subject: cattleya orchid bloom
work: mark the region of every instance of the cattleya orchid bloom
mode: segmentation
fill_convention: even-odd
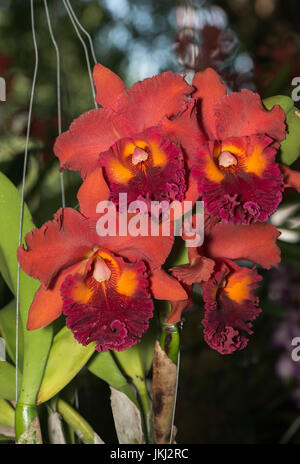
[[[46,223],[39,229],[35,229],[25,236],[26,249],[22,244],[18,251],[18,259],[23,270],[33,277],[41,280],[41,286],[35,296],[29,311],[27,329],[31,330],[40,328],[49,324],[63,313],[66,317],[66,324],[72,331],[77,341],[84,345],[96,342],[95,350],[104,351],[110,349],[123,350],[139,342],[142,335],[148,328],[149,320],[153,314],[152,294],[157,299],[186,299],[186,292],[176,279],[164,272],[161,268],[173,245],[173,239],[169,237],[125,237],[113,236],[99,237],[96,232],[95,220],[87,218],[77,211],[67,208],[57,211],[53,220]]]
[[[258,316],[261,311],[258,307],[258,299],[254,294],[258,282],[262,279],[254,268],[247,268],[238,265],[234,260],[246,260],[268,269],[280,262],[280,250],[276,244],[279,233],[274,226],[268,223],[255,223],[247,226],[241,225],[219,223],[207,214],[205,224],[206,240],[199,249],[189,248],[189,258],[190,264],[174,267],[172,272],[184,285],[189,296],[191,295],[191,288],[193,283],[197,282],[201,284],[205,309],[205,314],[202,323],[204,327],[204,337],[207,343],[221,354],[228,354],[244,348],[248,342],[246,335],[252,334],[252,321]],[[172,308],[168,321],[173,323],[179,321],[183,310],[192,304],[190,297],[185,300],[171,303]]]
[[[198,183],[198,187],[206,208],[209,213],[226,223],[247,224],[258,221],[266,221],[275,211],[281,200],[284,181],[283,176],[275,159],[279,143],[286,137],[285,113],[278,105],[268,111],[264,108],[259,95],[246,89],[226,95],[227,89],[216,72],[209,68],[203,72],[195,74],[193,84],[196,90],[193,96],[200,106],[201,122],[207,137],[206,143],[198,147],[194,156],[193,175]]]
[[[198,283],[202,286],[205,311],[203,322],[205,339],[210,346],[223,354],[244,348],[252,331],[252,322],[260,313],[258,298],[253,294],[261,278],[255,268],[242,267],[235,261],[245,260],[268,269],[279,262],[281,256],[275,242],[279,234],[274,226],[265,222],[276,209],[281,200],[283,188],[291,185],[300,191],[299,173],[277,164],[275,158],[280,142],[286,137],[285,113],[278,105],[268,112],[263,106],[258,94],[245,90],[227,95],[226,87],[212,68],[196,74],[191,87],[180,74],[166,72],[137,83],[127,90],[119,77],[100,64],[96,64],[93,74],[96,90],[96,102],[103,107],[87,112],[74,121],[68,130],[57,138],[54,149],[62,168],[78,171],[84,181],[78,192],[80,212],[69,209],[59,211],[53,220],[26,236],[27,249],[19,248],[19,261],[25,271],[42,282],[29,311],[28,329],[44,327],[64,312],[67,324],[79,342],[85,345],[94,341],[99,352],[109,349],[122,350],[138,342],[147,327],[153,312],[152,297],[171,301],[170,324],[180,321],[182,312],[192,303],[192,284]],[[206,211],[205,238],[202,247],[189,249],[189,264],[173,267],[171,276],[161,269],[174,243],[173,237],[111,236],[100,237],[96,234],[97,206],[100,201],[110,200],[119,206],[119,195],[127,193],[127,201],[178,201],[203,199]]]
[[[204,337],[207,343],[214,349],[223,354],[229,354],[236,350],[241,350],[247,345],[248,340],[243,333],[252,334],[252,322],[260,313],[262,309],[257,308],[259,302],[257,297],[254,296],[254,291],[257,287],[256,283],[262,279],[255,269],[248,269],[244,267],[240,267],[230,260],[223,260],[219,262],[216,260],[216,268],[210,279],[202,285],[204,303],[206,311],[202,323],[204,327]]]
[[[72,123],[69,130],[58,137],[53,150],[59,159],[62,168],[79,171],[84,181],[78,193],[80,204],[89,202],[88,215],[95,215],[96,206],[100,201],[111,200],[118,204],[118,192],[128,193],[128,202],[140,199],[147,201],[154,200],[197,200],[198,194],[196,183],[192,178],[187,167],[186,153],[193,151],[205,138],[198,125],[195,108],[195,101],[189,97],[194,90],[179,74],[168,71],[135,84],[128,90],[119,77],[101,64],[96,64],[93,74],[96,90],[96,100],[103,108],[90,111],[82,115]]]

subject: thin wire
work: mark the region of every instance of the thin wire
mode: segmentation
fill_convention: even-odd
[[[81,36],[76,24],[75,20],[74,20],[70,9],[66,1],[67,0],[63,0],[63,3],[74,28],[79,39],[84,49],[87,64],[90,82],[94,101],[95,107],[97,110],[98,106],[96,100],[96,98],[94,86],[92,76],[91,68],[90,64],[88,51],[85,43]]]
[[[71,12],[76,23],[81,30],[86,36],[88,39],[90,46],[91,52],[93,59],[95,65],[97,63],[97,59],[95,53],[92,39],[90,35],[82,25],[78,19],[71,5],[69,0],[66,0],[66,1]]]
[[[57,61],[57,104],[58,126],[58,134],[60,135],[62,131],[62,127],[61,106],[61,95],[60,72],[60,54],[58,46],[54,36],[50,18],[49,11],[47,3],[47,0],[44,0],[44,4],[47,20],[49,30],[52,42],[55,48]],[[63,171],[60,172],[61,187],[62,203],[62,207],[65,208],[65,197],[64,182]]]
[[[173,443],[174,425],[176,409],[177,400],[178,390],[179,379],[180,363],[180,357],[181,359],[180,352],[180,345],[179,348],[177,360],[177,366],[176,379],[176,383],[175,392],[173,409],[172,420],[171,430],[170,439],[170,444],[174,444]],[[182,322],[178,323],[180,332],[181,332],[183,323]]]
[[[37,44],[35,31],[34,12],[33,0],[30,1],[31,15],[31,19],[32,33],[35,55],[35,64],[31,92],[29,107],[27,127],[25,146],[24,158],[23,171],[22,181],[21,198],[20,215],[19,236],[19,247],[22,242],[23,227],[24,207],[25,184],[27,170],[28,154],[28,149],[30,132],[32,113],[33,101],[35,89],[38,67],[38,48]],[[16,403],[18,400],[18,385],[19,349],[19,328],[20,306],[20,266],[18,263],[17,276],[17,283],[16,306]]]
[[[84,49],[88,71],[91,86],[95,107],[97,110],[98,106],[96,100],[95,90],[92,75],[89,57],[88,51],[85,43],[81,36],[81,35],[77,27],[77,25],[84,34],[85,34],[89,41],[92,57],[95,65],[97,61],[91,37],[81,24],[76,15],[69,1],[70,0],[63,0],[64,5],[70,19],[77,35]],[[79,396],[77,388],[75,391],[75,407],[79,410]]]

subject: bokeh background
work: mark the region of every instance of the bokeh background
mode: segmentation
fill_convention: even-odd
[[[128,0],[70,0],[81,23],[91,35],[98,60],[121,76],[128,85],[168,69],[187,73],[189,79],[193,72],[211,66],[220,73],[230,89],[235,90],[245,87],[258,91],[264,97],[278,94],[291,95],[293,77],[300,76],[299,0],[224,0],[220,1]],[[203,313],[201,301],[184,315],[182,356],[176,417],[178,443],[300,443],[300,364],[291,360],[291,338],[300,335],[300,213],[299,196],[287,190],[283,203],[272,221],[281,231],[282,264],[278,268],[266,273],[259,292],[263,312],[254,324],[254,334],[245,350],[225,357],[212,350],[204,343],[201,324]],[[0,102],[0,169],[19,187],[21,182],[29,100],[34,66],[34,53],[31,30],[29,0],[0,0],[0,76],[7,80],[7,102]],[[57,132],[56,57],[47,25],[43,0],[34,0],[39,59],[38,77],[34,102],[25,197],[38,227],[61,206],[59,167],[52,149]],[[62,56],[62,124],[65,131],[74,117],[94,107],[84,51],[61,0],[48,0],[53,29]],[[109,390],[105,383],[83,370],[76,379],[80,411],[107,443],[117,442],[109,404]],[[76,173],[66,172],[65,177],[66,205],[77,207],[76,194],[80,181]],[[0,277],[0,309],[11,299],[9,291]]]

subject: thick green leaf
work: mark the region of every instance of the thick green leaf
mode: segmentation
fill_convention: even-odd
[[[9,355],[12,360],[16,363],[16,301],[13,299],[10,303],[0,310],[0,332],[2,336],[6,342],[6,348]],[[19,367],[22,371],[23,359],[23,334],[22,329],[19,332]]]
[[[294,106],[294,102],[291,98],[286,96],[279,95],[264,99],[263,103],[267,109],[271,109],[274,105],[278,105],[285,111],[286,115],[286,121],[288,132],[286,139],[282,141],[280,146],[281,150],[281,160],[284,164],[289,165],[295,162],[298,158],[300,154],[300,139],[299,135],[300,131],[300,113],[298,109]]]
[[[133,393],[127,381],[126,376],[131,380],[141,395],[146,395],[145,384],[145,378],[150,369],[152,364],[155,342],[157,335],[157,323],[154,317],[151,321],[149,329],[143,337],[140,343],[124,351],[118,351],[103,353],[97,353],[89,362],[87,367],[92,373],[108,383],[112,387],[126,394],[132,401],[137,402]],[[124,376],[121,371],[126,375]]]
[[[3,173],[0,172],[0,271],[11,290],[16,295],[17,283],[17,271],[18,265],[16,255],[18,246],[19,234],[20,200],[20,194],[16,188]],[[34,226],[28,209],[25,204],[23,223],[23,236],[35,227]],[[32,279],[29,278],[34,284],[38,289],[38,283]]]
[[[23,328],[24,340],[23,371],[23,380],[22,387],[19,399],[21,403],[30,404],[34,404],[41,382],[50,347],[52,339],[52,326],[31,332],[26,330],[28,311],[33,299],[35,293],[39,286],[39,283],[21,271],[20,276],[20,314]],[[0,172],[0,271],[14,294],[16,294],[17,286],[17,277],[18,265],[16,256],[19,238],[19,222],[21,198],[19,193],[15,186]],[[34,227],[28,208],[24,204],[23,229],[23,236]]]
[[[16,397],[16,368],[6,361],[0,361],[0,398],[12,401],[14,401]],[[21,380],[19,377],[19,381]]]
[[[14,425],[14,420],[15,414],[14,410],[11,405],[4,400],[5,399],[0,399],[0,424],[3,426],[12,427],[13,429]]]
[[[75,410],[67,403],[61,399],[58,399],[57,405],[57,409],[63,418],[67,423],[75,432],[85,444],[104,444],[103,440],[98,436],[92,428],[79,413]]]
[[[136,399],[132,389],[128,383],[126,378],[121,372],[110,351],[95,354],[89,362],[87,366],[90,371],[95,375],[103,380],[116,389],[126,394],[132,401],[136,402]]]
[[[135,385],[141,381],[143,382],[151,367],[153,358],[155,342],[157,338],[158,328],[157,320],[152,317],[148,331],[142,336],[141,342],[123,351],[112,351],[113,355],[117,360],[123,371],[132,380]]]
[[[38,396],[38,403],[42,403],[50,399],[66,386],[75,376],[87,362],[95,351],[94,349],[95,343],[92,343],[85,347],[76,341],[71,331],[65,326],[54,338],[50,352],[44,375]]]
[[[269,97],[264,99],[263,102],[265,107],[269,110],[273,108],[273,106],[278,105],[284,110],[286,114],[294,107],[294,102],[290,97],[283,95],[277,95],[275,96]]]
[[[152,428],[151,409],[148,391],[147,392],[146,379],[145,364],[142,359],[142,350],[136,345],[124,351],[114,351],[113,354],[125,374],[130,377],[137,391],[139,400],[142,408],[146,427],[145,431],[151,442],[152,431],[151,433]]]
[[[1,435],[0,433],[0,441],[6,441],[4,442],[11,441],[15,441],[15,438],[13,437],[8,437],[4,435]]]

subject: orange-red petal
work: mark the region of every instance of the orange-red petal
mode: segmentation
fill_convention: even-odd
[[[54,146],[55,155],[59,158],[60,162],[62,168],[78,171],[84,179],[86,175],[97,167],[100,153],[106,150],[118,139],[127,136],[132,132],[127,125],[127,121],[123,115],[119,115],[107,107],[90,111],[83,114],[72,123],[69,129],[58,137]]]
[[[204,256],[199,256],[195,258],[191,264],[186,264],[174,267],[170,270],[175,277],[179,280],[183,282],[188,285],[192,285],[194,283],[198,283],[209,280],[214,268],[215,264],[213,260]]]
[[[100,246],[110,250],[114,253],[121,255],[131,261],[142,260],[148,263],[152,270],[159,267],[164,263],[172,248],[174,241],[174,236],[144,236],[140,235],[135,237],[127,234],[126,236],[98,236],[97,242]],[[97,217],[89,220],[89,226],[91,230],[96,230]],[[149,232],[151,227],[150,223],[151,219],[149,217]],[[117,230],[118,232],[119,225],[117,216]],[[128,214],[129,219],[135,215]]]
[[[96,169],[89,174],[82,184],[78,192],[77,197],[80,205],[80,209],[81,213],[88,217],[92,217],[96,215],[96,208],[99,202],[102,201],[108,200],[110,195],[109,189],[104,179],[102,169],[101,167],[97,167]]]
[[[35,295],[29,310],[27,324],[27,330],[35,330],[47,326],[62,314],[63,301],[61,297],[60,288],[67,275],[71,272],[79,272],[82,267],[82,263],[78,263],[78,264],[69,268],[60,274],[52,287],[48,289],[42,284]]]
[[[18,248],[18,260],[23,270],[34,278],[39,279],[47,288],[60,271],[86,258],[95,244],[95,232],[88,227],[87,219],[77,211],[70,208],[66,208],[58,211],[54,216],[54,220],[46,222],[40,229],[34,229],[25,236],[26,249],[23,245]]]
[[[211,68],[207,68],[205,71],[196,73],[193,80],[193,86],[197,89],[193,95],[193,98],[201,99],[200,100],[201,115],[204,128],[210,139],[216,139],[216,130],[215,121],[214,106],[219,99],[225,95],[226,95],[227,91],[226,85],[222,82],[220,76]]]
[[[196,151],[198,146],[206,141],[206,137],[198,122],[195,100],[192,100],[183,111],[179,112],[176,116],[171,119],[167,117],[163,118],[159,125],[159,129],[172,141],[181,146],[184,151],[186,158],[187,165],[190,167],[193,161],[192,156]]]
[[[99,63],[95,65],[93,72],[93,79],[95,84],[96,90],[96,99],[97,103],[104,107],[113,107],[115,104],[120,94],[125,90],[125,86],[122,80],[114,73],[103,65]]]
[[[46,289],[42,284],[35,295],[29,311],[27,323],[27,330],[35,330],[44,327],[48,325],[60,316],[62,312],[62,300],[60,294],[60,288],[61,282],[59,282],[51,289]]]
[[[196,179],[190,175],[188,186],[187,190],[185,194],[185,201],[190,201],[194,204],[197,199],[199,199],[199,195],[200,196],[198,188]]]
[[[272,224],[266,223],[254,223],[250,225],[239,225],[219,223],[213,227],[209,234],[206,235],[204,240],[203,253],[211,258],[225,258],[233,260],[240,259],[248,260],[261,266],[268,269],[276,265],[280,262],[280,250],[276,243],[276,241],[280,233]]]
[[[147,128],[153,126],[157,126],[160,120],[165,116],[170,117],[176,114],[188,101],[187,95],[191,93],[193,89],[188,84],[183,77],[170,71],[168,71],[134,84],[131,89],[123,92],[118,99],[116,106],[116,111],[126,114],[131,124],[131,126],[135,128],[135,132],[141,132]]]
[[[192,290],[190,289],[191,290],[187,291],[189,297],[187,299],[179,301],[172,301],[171,304],[171,310],[167,320],[167,323],[176,323],[181,321],[183,311],[192,306],[193,302],[192,297]]]
[[[287,188],[293,188],[298,192],[300,193],[300,172],[290,169],[288,166],[280,164],[282,165],[279,165],[281,172],[283,173],[285,186]]]
[[[216,127],[216,139],[223,139],[233,137],[241,137],[259,134],[265,134],[271,137],[278,142],[284,139],[286,135],[285,118],[285,113],[283,109],[277,105],[273,107],[270,111],[265,109],[258,94],[244,88],[241,92],[234,92],[220,99],[214,106],[214,115]]]
[[[172,301],[183,300],[187,299],[187,294],[185,290],[179,282],[173,277],[169,275],[161,269],[157,269],[152,272],[150,279],[151,285],[151,290],[153,295],[156,299]]]

